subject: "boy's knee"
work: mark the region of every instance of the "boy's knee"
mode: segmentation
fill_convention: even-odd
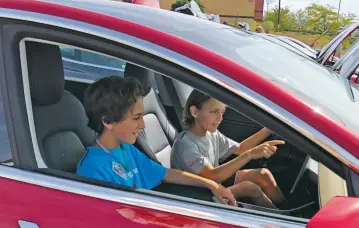
[[[244,189],[245,187],[247,194],[248,192],[248,197],[252,198],[256,198],[261,197],[263,193],[260,187],[256,184],[252,182],[248,181],[245,181],[240,183],[241,184]]]
[[[260,172],[260,175],[263,180],[268,184],[275,184],[275,181],[273,175],[269,169],[263,168],[262,168]]]

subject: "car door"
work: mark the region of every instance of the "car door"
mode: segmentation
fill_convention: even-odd
[[[359,22],[356,22],[345,29],[334,38],[325,46],[322,48],[318,56],[318,62],[323,65],[326,65],[331,66],[335,63],[334,56],[332,56],[340,44],[348,37],[356,31],[359,27]]]
[[[27,41],[56,45],[65,43],[70,46],[77,46],[86,47],[92,51],[96,51],[96,46],[92,46],[96,40],[87,38],[82,34],[73,35],[71,30],[65,31],[34,24],[29,25],[3,20],[2,25],[1,41],[3,47],[1,54],[5,64],[0,64],[0,70],[7,73],[2,74],[1,88],[4,95],[3,99],[5,113],[9,113],[6,118],[9,134],[9,138],[15,167],[0,166],[0,193],[1,197],[0,208],[0,227],[113,227],[139,227],[143,226],[154,227],[245,227],[266,224],[284,226],[288,221],[263,220],[265,214],[261,213],[252,215],[238,211],[234,213],[224,208],[213,207],[213,205],[181,198],[164,196],[151,191],[129,189],[125,187],[86,179],[73,174],[49,168],[38,167],[38,162],[34,157],[36,147],[34,134],[36,131],[32,117],[32,111],[27,102],[31,100],[27,69],[26,45]],[[102,42],[108,52],[114,49],[110,43]],[[303,227],[303,221],[291,223],[298,225],[294,227]]]
[[[332,68],[333,71],[338,73],[343,77],[350,78],[351,82],[358,83],[358,80],[359,68],[353,69],[352,69],[358,61],[357,60],[357,55],[359,51],[359,40],[357,40],[347,51],[334,65]]]

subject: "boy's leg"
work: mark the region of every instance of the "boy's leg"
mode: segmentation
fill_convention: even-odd
[[[264,192],[272,201],[274,204],[279,205],[283,204],[283,203],[287,204],[285,197],[279,188],[272,174],[269,170],[264,168],[259,168],[261,169],[255,169],[241,170],[237,171],[235,179],[235,184],[241,183],[241,182],[245,181],[249,181],[254,183],[258,185]]]
[[[259,206],[261,206],[269,208],[277,208],[261,189],[259,186],[252,182],[248,181],[244,181],[242,182],[234,185],[228,188],[233,194],[236,199],[241,198],[250,198],[253,202],[255,204]]]

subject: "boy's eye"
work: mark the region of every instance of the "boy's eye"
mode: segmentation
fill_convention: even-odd
[[[134,120],[140,120],[140,117],[136,117],[134,118],[132,119]]]

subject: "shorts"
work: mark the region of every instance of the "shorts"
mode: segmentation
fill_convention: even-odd
[[[228,187],[233,186],[235,181],[235,177],[236,173],[230,177],[226,180],[221,183],[223,185],[221,186]]]

